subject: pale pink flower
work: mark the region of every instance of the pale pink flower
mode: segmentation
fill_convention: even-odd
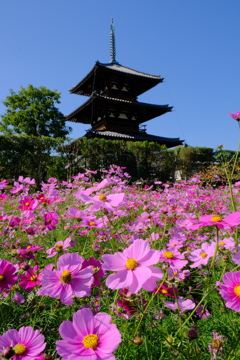
[[[216,242],[212,242],[211,244],[205,243],[202,244],[200,249],[199,249],[192,251],[188,258],[190,261],[195,262],[191,265],[189,266],[192,268],[198,267],[201,265],[206,265],[208,262],[209,258],[213,257],[216,246]]]
[[[184,300],[184,298],[182,297],[178,297],[175,303],[169,302],[171,301],[165,302],[164,303],[165,307],[172,309],[170,310],[175,310],[179,309],[180,311],[181,312],[195,308],[196,304],[191,300],[190,299]]]
[[[84,308],[75,313],[73,316],[73,322],[69,321],[64,321],[60,326],[59,330],[60,334],[63,339],[56,342],[56,348],[59,355],[65,360],[115,360],[115,356],[111,353],[116,350],[121,340],[121,335],[115,324],[111,324],[111,316],[105,313],[99,313],[94,316],[90,309]]]
[[[117,271],[117,273],[109,275],[106,281],[106,285],[111,289],[120,289],[128,287],[131,293],[136,294],[141,288],[145,287],[153,291],[157,286],[155,281],[161,279],[163,275],[160,269],[150,266],[157,263],[159,259],[159,252],[156,250],[151,250],[148,242],[141,239],[137,239],[128,247],[122,253],[118,252],[114,254],[107,254],[102,256],[102,260],[104,261],[102,268],[105,270],[113,271]]]
[[[42,275],[41,282],[42,288],[38,290],[38,294],[41,295],[49,296],[53,298],[57,298],[59,297],[63,304],[67,305],[71,305],[73,302],[73,296],[80,298],[86,296],[90,296],[91,292],[91,286],[93,282],[93,271],[88,267],[82,270],[82,265],[84,260],[81,256],[76,253],[70,253],[60,256],[57,265],[57,270],[49,270],[45,268]]]
[[[60,241],[56,242],[56,244],[51,248],[46,251],[47,255],[48,254],[47,258],[52,257],[57,254],[64,252],[66,252],[69,246],[71,246],[71,238],[68,238],[64,241]]]
[[[170,267],[178,269],[182,269],[188,262],[189,261],[185,260],[184,255],[180,253],[177,249],[173,247],[169,247],[168,249],[161,250],[160,253],[159,261],[164,262],[166,262]]]
[[[24,360],[37,359],[41,352],[45,349],[46,345],[44,342],[44,337],[39,330],[35,330],[30,326],[24,327],[23,325],[18,331],[14,329],[9,330],[3,334],[0,338],[0,345],[1,353],[0,359],[9,358],[11,357],[6,357],[10,355],[13,360]],[[7,356],[2,356],[5,352],[9,352]]]

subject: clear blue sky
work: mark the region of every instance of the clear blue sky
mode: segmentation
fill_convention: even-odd
[[[109,41],[110,37],[110,21],[113,16],[115,27],[116,49],[116,59],[121,64],[140,71],[164,77],[165,81],[139,97],[139,101],[157,104],[168,104],[174,107],[173,112],[154,119],[147,122],[147,133],[169,137],[179,137],[192,146],[202,146],[214,148],[222,143],[226,149],[236,150],[238,142],[238,124],[227,115],[231,112],[240,111],[240,28],[239,24],[240,0],[137,0],[40,0],[1,0],[0,7],[1,58],[0,75],[0,100],[4,100],[12,88],[15,92],[29,84],[60,91],[62,95],[59,109],[66,115],[70,113],[84,102],[88,98],[69,93],[69,89],[80,81],[92,68],[97,60],[106,63],[110,61]],[[81,124],[66,123],[73,127],[72,138],[82,137],[89,126]],[[0,103],[0,114],[5,113],[5,106]]]

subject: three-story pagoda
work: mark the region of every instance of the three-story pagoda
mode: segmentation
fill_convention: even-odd
[[[84,95],[90,97],[87,101],[66,117],[67,121],[92,125],[85,135],[88,138],[99,137],[97,138],[113,139],[129,141],[154,141],[166,145],[168,148],[180,145],[184,142],[178,138],[168,138],[147,134],[145,129],[141,129],[141,124],[166,113],[173,109],[167,105],[159,105],[144,103],[138,101],[138,96],[155,86],[163,81],[162,77],[156,75],[152,75],[137,71],[121,65],[116,60],[114,26],[112,22],[110,37],[110,47],[111,59],[110,63],[105,64],[97,61],[91,71],[75,86],[69,92],[73,94]]]

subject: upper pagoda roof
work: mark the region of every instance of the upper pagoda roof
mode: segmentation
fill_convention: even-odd
[[[90,96],[92,92],[96,90],[102,82],[108,78],[111,81],[118,83],[118,82],[130,84],[136,96],[138,96],[156,85],[164,80],[163,78],[158,75],[152,75],[138,71],[132,69],[125,66],[120,65],[118,62],[114,61],[110,63],[101,63],[97,61],[92,69],[77,85],[72,87],[69,91],[76,94]]]

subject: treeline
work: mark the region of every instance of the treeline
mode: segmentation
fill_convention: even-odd
[[[142,179],[148,181],[155,180],[159,180],[164,182],[168,181],[172,182],[180,179],[188,179],[197,173],[203,174],[213,168],[215,174],[219,174],[216,170],[221,162],[220,156],[222,153],[226,161],[230,161],[235,152],[231,151],[226,152],[215,151],[211,148],[197,147],[182,147],[180,146],[170,150],[164,146],[151,142],[129,142],[115,140],[93,139],[81,138],[67,145],[63,145],[63,140],[58,138],[26,136],[0,135],[0,179],[16,180],[19,175],[28,176],[36,179],[38,184],[42,181],[46,181],[50,177],[55,177],[61,180],[65,180],[78,173],[86,170],[84,169],[96,170],[108,168],[112,164],[126,167],[126,171],[131,175],[133,182]]]

